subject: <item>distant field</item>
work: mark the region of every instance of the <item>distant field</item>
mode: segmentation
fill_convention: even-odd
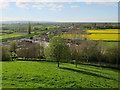
[[[120,41],[120,38],[119,40],[118,35],[120,35],[120,34],[118,34],[120,30],[116,29],[107,29],[103,30],[89,30],[85,31],[88,33],[92,33],[87,35],[79,34],[64,34],[60,37],[67,39],[79,38],[83,37],[81,38],[87,38],[87,40],[99,40],[112,41]]]
[[[4,35],[0,36],[0,39],[5,39],[10,38],[14,38],[22,36],[25,36],[25,34],[6,34],[8,35]]]
[[[13,33],[15,34],[7,34],[0,36],[0,39],[4,39],[2,40],[7,39],[16,39],[21,37],[21,38],[25,37],[24,38],[28,36],[28,34],[17,34]],[[45,33],[47,31],[37,31],[37,34]],[[31,32],[32,35],[34,35],[34,32]]]
[[[2,87],[5,88],[118,88],[118,70],[111,69],[107,68],[98,67],[87,65],[78,65],[78,69],[77,67],[76,69],[74,64],[64,63],[60,63],[60,68],[57,67],[57,63],[53,62],[39,61],[41,62],[31,61],[16,61],[12,62],[1,62],[0,63],[2,63]]]
[[[119,29],[106,29],[104,30],[87,30],[87,33],[97,33],[95,34],[99,33],[97,34],[102,33],[107,33],[105,34],[110,33],[114,33],[118,34],[120,31]]]

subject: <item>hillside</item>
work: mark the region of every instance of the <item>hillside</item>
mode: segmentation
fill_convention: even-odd
[[[64,63],[60,63],[60,68],[57,67],[57,63],[53,62],[39,61],[41,62],[33,61],[13,61],[15,62],[0,62],[1,63],[2,63],[2,87],[5,88],[118,88],[118,71],[113,69],[98,67],[87,65],[78,65],[78,69],[77,67],[76,69],[74,64]]]

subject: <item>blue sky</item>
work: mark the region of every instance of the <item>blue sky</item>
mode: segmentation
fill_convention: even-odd
[[[62,21],[67,22],[71,21],[79,22],[94,21],[92,22],[97,21],[106,22],[104,21],[112,22],[117,21],[118,17],[118,8],[117,3],[113,2],[101,3],[94,3],[76,2],[56,2],[48,3],[50,2],[45,3],[35,2],[36,3],[30,2],[8,2],[10,3],[5,4],[7,3],[2,4],[3,6],[1,7],[2,13],[2,20],[5,21],[13,21],[18,20],[23,21],[21,20],[36,21]]]

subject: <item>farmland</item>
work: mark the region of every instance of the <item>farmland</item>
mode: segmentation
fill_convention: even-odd
[[[0,36],[0,39],[7,39],[12,38],[10,39],[14,38],[12,39],[21,37],[25,38],[26,36],[30,37],[26,34],[8,34]],[[37,34],[45,33],[45,31],[40,31],[42,32],[37,32]],[[34,32],[30,32],[33,34],[34,36]]]
[[[50,25],[52,24],[49,25],[45,24],[41,25],[37,25],[35,24],[34,26],[34,23],[31,27],[32,30],[31,35],[28,35],[27,32],[27,25],[25,24],[20,25],[22,24],[18,25],[18,24],[13,25],[15,24],[11,25],[0,25],[1,28],[0,33],[0,39],[4,42],[6,42],[8,40],[12,40],[24,38],[29,38],[34,36],[35,35],[40,35],[47,32],[51,31],[55,31],[54,30],[55,27],[56,29],[55,30],[58,30],[59,26],[57,25]]]
[[[118,79],[118,70],[111,69],[107,68],[97,67],[89,65],[81,65],[83,64],[78,65],[78,69],[77,67],[76,69],[74,64],[64,63],[60,63],[60,68],[56,68],[57,64],[56,62],[48,62],[42,61],[38,62],[34,61],[14,61],[16,62],[0,62],[1,63],[2,63],[2,84],[3,88],[94,88],[118,88],[118,83],[120,82]]]
[[[32,35],[27,35],[27,24],[12,24],[12,25],[9,25],[9,24],[8,25],[0,25],[1,28],[0,33],[1,35],[0,35],[0,39],[2,39],[2,41],[4,42],[4,41],[11,40],[16,38],[16,39],[20,39],[20,38],[30,38],[31,36],[34,36],[34,35],[41,35],[43,33],[49,32],[49,31],[54,33],[54,31],[56,31],[56,33],[58,33],[58,34],[54,34],[54,35],[61,35],[62,38],[64,38],[64,39],[73,39],[73,38],[80,38],[80,37],[87,38],[88,40],[104,40],[107,41],[108,40],[108,41],[119,41],[118,36],[119,35],[119,32],[120,30],[119,29],[116,29],[118,25],[117,24],[109,24],[107,26],[109,26],[110,28],[106,28],[106,29],[100,29],[100,28],[104,28],[104,24],[99,24],[100,23],[96,24],[96,26],[94,26],[94,24],[81,24],[81,23],[75,23],[73,24],[73,23],[37,23],[37,24],[36,23],[33,23],[31,25],[32,32],[31,33],[32,33]],[[82,31],[87,33],[89,33],[86,35],[86,34],[82,34],[78,32],[77,34],[75,33],[76,32],[76,30],[78,31]],[[73,30],[71,34],[67,34],[65,32],[69,32],[69,31]],[[110,29],[111,27],[112,26],[112,28],[115,28],[115,29]],[[22,34],[22,33],[26,33],[26,34]],[[76,28],[76,30],[73,29]],[[21,34],[19,34],[20,32]],[[110,25],[112,25],[110,26]]]
[[[100,33],[107,34],[118,34],[120,31],[119,29],[107,29],[103,30],[87,30],[87,33],[93,33],[100,34],[98,33],[102,34]]]
[[[67,39],[80,38],[80,37],[87,38],[87,40],[99,40],[112,41],[120,41],[119,37],[118,39],[119,34],[118,33],[120,30],[118,29],[107,29],[103,30],[88,30],[85,32],[90,33],[89,35],[83,34],[64,34],[60,37]]]

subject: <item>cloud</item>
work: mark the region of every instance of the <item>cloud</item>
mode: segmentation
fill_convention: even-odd
[[[9,2],[3,1],[5,2],[1,2],[0,4],[0,8],[3,9],[7,9],[9,6]]]
[[[50,7],[50,10],[54,10],[58,9],[59,11],[63,10],[61,9],[65,7],[62,5],[50,4],[47,6]]]
[[[105,6],[117,6],[119,5],[115,2],[101,2],[96,4],[101,4]]]
[[[28,7],[29,3],[27,2],[16,2],[16,6],[21,7],[19,8],[24,8],[28,9]]]
[[[42,4],[32,5],[32,7],[39,9],[37,10],[42,10],[43,7],[46,7],[50,9],[48,10],[57,10],[58,8],[59,11],[63,10],[61,9],[65,7],[62,5],[58,5],[51,3],[40,3]]]
[[[119,2],[119,0],[0,0],[2,1],[15,2]]]
[[[42,5],[32,5],[32,7],[39,9],[37,10],[43,10],[41,9],[46,6]]]
[[[116,6],[114,7],[118,6],[118,3],[117,2],[84,2],[87,4],[97,4],[107,6]]]
[[[81,6],[79,6],[71,6],[71,8],[77,8]]]
[[[27,10],[30,3],[34,5],[34,4],[47,3],[51,3],[60,2],[58,3],[63,2],[67,2],[71,4],[73,3],[71,2],[85,2],[87,4],[94,4],[92,3],[97,4],[108,6],[119,6],[117,4],[119,0],[1,0],[2,5],[0,5],[0,8],[7,9],[9,6],[9,2],[16,2],[16,6],[20,7],[21,8],[27,8]],[[63,10],[61,9],[65,6],[61,5],[51,5],[50,10],[54,10],[58,9],[59,10]],[[41,7],[35,7],[40,10],[44,7],[39,6]],[[50,5],[45,5],[45,7],[48,6]],[[74,5],[73,7],[75,7]]]

